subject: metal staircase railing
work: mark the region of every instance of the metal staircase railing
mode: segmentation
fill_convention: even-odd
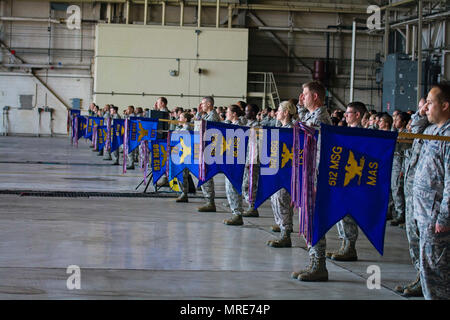
[[[254,97],[261,98],[262,102],[261,107],[264,108],[268,105],[272,108],[277,108],[280,102],[279,95],[274,76],[272,72],[249,72],[248,89],[247,97]]]

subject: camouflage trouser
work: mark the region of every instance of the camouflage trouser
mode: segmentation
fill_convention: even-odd
[[[242,197],[236,190],[231,183],[226,177],[225,180],[225,190],[229,205],[233,215],[242,215]]]
[[[391,191],[392,199],[394,207],[394,210],[392,210],[392,215],[393,219],[401,220],[405,220],[405,207],[404,184],[404,179],[399,176],[401,172],[397,170],[393,170],[391,177]]]
[[[419,230],[417,224],[414,214],[413,191],[413,177],[405,176],[405,180],[404,184],[405,190],[405,216],[406,232],[409,245],[409,250],[412,263],[417,272],[421,271],[420,270],[419,262],[420,256],[419,244],[420,238]]]
[[[133,152],[128,153],[127,158],[127,167],[131,167],[134,168],[134,164],[137,150],[139,149],[137,148],[132,151]]]
[[[259,177],[259,166],[254,165],[252,175],[252,200],[250,203],[249,199],[250,181],[250,171],[248,167],[245,167],[243,178],[243,183],[242,187],[243,193],[245,199],[249,204],[249,210],[250,210],[254,209],[254,205],[257,192],[258,181]]]
[[[438,195],[432,190],[422,190],[414,188],[413,198],[415,214],[420,232],[420,273],[422,288],[425,299],[450,299],[450,251],[449,247],[450,241],[450,232],[435,233],[435,225],[440,206],[442,199],[442,195]]]
[[[337,227],[339,235],[340,238],[343,239],[354,242],[356,242],[356,241],[358,237],[358,227],[356,223],[353,218],[349,215],[347,215],[341,220],[337,223]]]
[[[326,237],[324,236],[313,246],[308,245],[308,252],[310,256],[314,256],[317,258],[325,258],[326,246]]]
[[[108,151],[106,146],[104,146],[103,151],[103,159],[106,160],[112,160],[111,153],[112,152]]]
[[[215,193],[214,186],[214,178],[211,178],[211,179],[204,183],[201,187],[203,194],[205,199],[208,204],[214,204]]]
[[[395,215],[395,208],[392,196],[392,191],[390,187],[389,192],[389,200],[388,205],[387,216],[390,216],[391,219],[393,219]]]
[[[119,163],[119,148],[118,148],[113,152],[111,153],[111,157],[114,163]]]
[[[274,218],[276,223],[282,231],[293,228],[293,208],[291,205],[291,198],[289,193],[285,189],[281,189],[274,194],[270,197],[272,209],[274,214]]]
[[[182,188],[182,192],[181,196],[183,196],[188,197],[189,187],[189,171],[186,167],[183,171],[183,183],[181,187]]]
[[[133,153],[134,158],[134,162],[139,162],[140,150],[139,146],[138,148],[135,149]]]

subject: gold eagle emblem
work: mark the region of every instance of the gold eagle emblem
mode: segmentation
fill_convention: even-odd
[[[184,142],[183,138],[180,138],[180,142],[182,149],[182,154],[180,158],[180,165],[182,162],[183,164],[186,157],[191,154],[191,147],[188,147]]]
[[[352,151],[349,151],[349,157],[347,163],[345,167],[346,174],[345,175],[344,186],[347,186],[351,180],[355,178],[355,176],[359,176],[358,181],[358,185],[360,185],[361,181],[363,166],[364,168],[365,159],[364,157],[360,158],[359,166],[357,162]]]
[[[287,148],[286,144],[283,143],[283,149],[281,157],[282,157],[281,168],[282,168],[286,165],[289,160],[293,160],[293,147],[291,151]]]
[[[138,124],[139,126],[139,130],[138,128],[139,135],[137,141],[138,142],[142,140],[142,138],[143,138],[148,135],[148,128],[147,130],[142,127],[142,123],[140,121]]]

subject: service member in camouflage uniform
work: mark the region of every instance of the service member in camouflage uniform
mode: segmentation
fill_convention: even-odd
[[[103,117],[104,118],[103,125],[105,125],[107,124],[107,120],[110,116],[110,105],[108,104],[106,104],[101,111],[101,117]],[[104,148],[100,150],[98,150],[98,156],[103,156],[104,154],[104,150],[106,148]]]
[[[297,110],[299,122],[303,120],[307,113],[309,113],[308,109],[304,106],[303,95],[303,93],[302,92],[299,96],[299,100],[297,106]]]
[[[434,140],[425,140],[419,158],[414,178],[413,195],[415,217],[418,224],[420,235],[420,275],[423,292],[425,299],[450,299],[450,166],[450,142]],[[427,118],[431,124],[425,129],[424,134],[450,137],[450,83],[444,83],[433,86],[428,94],[425,107]]]
[[[214,178],[211,178],[210,180],[204,183],[201,187],[204,196],[206,201],[205,205],[198,208],[198,212],[215,212],[216,208],[214,199],[215,197],[214,182]],[[214,99],[209,96],[203,98],[201,103],[199,109],[201,108],[203,111],[202,119],[207,121],[220,122],[220,118],[214,108]]]
[[[189,182],[190,176],[189,171],[186,167],[183,171],[183,177],[182,192],[180,196],[176,199],[176,202],[188,202]],[[179,117],[179,121],[185,123],[176,125],[176,130],[174,131],[188,131],[191,129],[189,125],[190,122],[193,117],[193,115],[188,112],[182,112]]]
[[[135,168],[134,162],[135,158],[135,155],[138,149],[137,147],[136,149],[126,155],[127,157],[127,165],[126,169],[129,170],[134,170]],[[134,106],[131,105],[127,107],[124,117],[125,119],[129,119],[132,117],[134,117]]]
[[[118,165],[119,163],[119,148],[117,149],[112,153],[110,153],[112,152],[107,150],[107,146],[105,144],[104,151],[104,156],[103,160],[113,160],[113,165]],[[114,106],[110,106],[111,130],[111,135],[114,133],[113,132],[113,119],[120,119],[120,115],[118,113],[118,107]],[[111,136],[111,142],[113,138],[114,137]],[[108,119],[105,120],[108,121]]]
[[[118,148],[113,152],[111,153],[111,157],[113,162],[112,165],[119,165],[119,153],[122,146]],[[112,106],[111,111],[111,115],[113,120],[116,119],[121,119],[121,117],[119,113],[118,112],[118,107],[116,106]],[[112,126],[113,124],[115,122],[112,122]]]
[[[335,252],[330,252],[326,254],[327,257],[338,261],[356,261],[357,259],[356,243],[358,236],[358,227],[353,218],[349,214],[337,223],[337,227],[340,239],[342,240],[340,249]],[[349,127],[362,128],[361,122],[364,115],[367,111],[365,104],[361,102],[352,102],[347,105],[347,108],[345,114],[346,121]]]
[[[245,113],[247,112],[245,112],[247,105],[247,103],[243,101],[239,101],[235,104],[239,107],[239,120],[241,125],[247,125],[247,119]]]
[[[92,111],[93,112],[92,116],[95,117],[102,117],[101,111],[98,106],[94,104]],[[93,135],[92,137],[92,145],[91,143],[90,148],[93,148],[92,152],[98,152],[98,148],[95,147],[94,141],[94,137]],[[93,127],[94,129],[95,124],[94,122]],[[94,133],[92,134],[94,135]]]
[[[108,122],[111,117],[111,105],[108,104],[104,107],[103,111],[104,125],[107,126]],[[111,157],[110,151],[109,153],[107,149],[106,142],[103,148],[99,154],[100,155],[103,155],[103,160],[109,160],[113,159]],[[112,121],[111,119],[111,123],[112,125]]]
[[[246,164],[243,177],[243,183],[242,187],[243,193],[245,199],[249,205],[247,210],[243,214],[244,217],[258,217],[259,213],[257,209],[254,208],[254,202],[256,197],[258,182],[260,166],[258,160],[258,158],[254,159],[251,183],[252,181],[252,201],[250,201],[250,196],[249,192],[250,186],[250,149],[248,146],[247,151]],[[259,107],[254,104],[247,105],[245,110],[246,114],[247,121],[246,126],[251,127],[255,127],[259,126],[259,121],[255,118],[259,111]]]
[[[304,122],[307,125],[319,128],[321,123],[330,124],[331,126],[331,118],[324,104],[325,96],[325,88],[320,82],[312,81],[303,85],[303,93],[302,100],[308,111],[300,121]],[[291,274],[291,277],[302,281],[328,281],[328,272],[326,268],[325,254],[326,248],[326,239],[324,235],[314,246],[308,245],[308,251],[310,259],[310,263],[307,268]],[[319,167],[320,143],[320,135],[317,144],[317,168]],[[318,171],[316,172],[316,184]]]
[[[414,139],[414,141],[411,149],[407,149],[405,153],[405,174],[404,181],[405,203],[405,214],[406,232],[409,245],[409,251],[412,263],[417,272],[417,276],[415,280],[405,285],[399,285],[395,287],[396,291],[407,297],[414,296],[423,296],[420,278],[420,251],[419,247],[420,237],[417,222],[414,216],[413,195],[413,186],[416,167],[423,143],[423,139]],[[425,99],[422,98],[419,104],[418,111],[411,116],[411,123],[410,125],[412,133],[422,133],[429,124],[425,111]]]
[[[227,198],[229,205],[232,212],[232,219],[226,219],[222,222],[227,225],[243,225],[243,220],[242,215],[243,211],[242,206],[242,197],[233,186],[229,180],[225,177],[225,189]],[[226,115],[231,124],[242,126],[239,115],[240,113],[240,107],[237,105],[232,105],[228,107]]]
[[[391,192],[394,205],[393,215],[393,219],[390,224],[393,226],[404,225],[405,221],[405,206],[404,183],[404,175],[405,153],[412,145],[405,143],[397,143],[395,148],[392,168],[391,181]],[[396,116],[394,122],[394,126],[399,133],[407,133],[406,126],[410,119],[410,115],[405,112],[399,112]]]
[[[275,221],[279,227],[281,232],[280,240],[270,240],[266,243],[272,247],[291,247],[292,245],[290,235],[293,229],[293,208],[291,204],[291,197],[289,192],[283,188],[272,195],[270,198]],[[292,118],[296,111],[296,107],[290,101],[282,101],[279,106],[276,119],[278,120],[281,128],[293,128]]]

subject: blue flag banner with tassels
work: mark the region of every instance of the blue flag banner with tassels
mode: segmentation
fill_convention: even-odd
[[[291,190],[291,184],[293,157],[293,128],[282,128],[264,127],[259,136],[261,149],[260,154],[261,158],[260,173],[255,201],[255,208],[257,208],[272,195],[282,188],[286,189],[290,194]],[[302,140],[300,145],[304,145]],[[303,139],[302,135],[300,138]]]
[[[170,144],[170,152],[168,172],[168,177],[170,181],[174,177],[180,176],[186,167],[198,180],[199,174],[199,161],[200,141],[199,132],[183,130],[184,131],[171,131],[169,136]]]
[[[316,244],[326,233],[330,228],[347,215],[351,216],[381,255],[383,254],[385,228],[390,186],[393,155],[397,136],[397,132],[333,126],[321,124],[320,160],[315,207],[312,224],[312,245]]]
[[[130,153],[140,145],[141,141],[146,140],[150,141],[151,140],[155,140],[157,136],[157,131],[158,119],[143,118],[139,118],[133,117],[129,119],[129,144],[128,153]]]
[[[98,150],[102,150],[104,147],[106,143],[107,137],[107,125],[97,126],[97,132],[98,146]]]
[[[85,138],[88,139],[92,140],[93,135],[93,131],[94,125],[101,126],[104,124],[104,118],[98,117],[88,117],[86,129],[86,131],[84,135]]]
[[[84,136],[85,130],[87,123],[87,118],[83,116],[75,115],[72,119],[72,141],[76,140],[76,144],[80,138]]]
[[[217,122],[207,122],[206,124],[204,139],[204,158],[205,176],[203,181],[199,179],[198,188],[206,182],[219,173],[223,173],[240,195],[242,192],[242,184],[245,165],[246,150],[247,148],[250,128],[236,125]]]
[[[157,181],[166,173],[167,157],[167,139],[158,139],[151,142],[151,166],[153,177],[153,184],[156,185]]]
[[[113,152],[123,144],[124,130],[124,119],[113,119],[112,128],[111,152]]]

